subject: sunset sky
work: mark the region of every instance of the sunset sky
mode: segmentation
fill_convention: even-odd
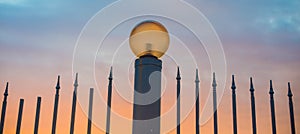
[[[257,132],[262,134],[271,133],[271,120],[269,98],[269,80],[273,80],[273,85],[275,93],[275,101],[277,128],[279,134],[290,133],[290,126],[287,91],[287,83],[291,82],[293,94],[295,119],[297,132],[300,132],[300,71],[300,21],[300,0],[221,0],[186,0],[186,2],[201,12],[208,20],[221,41],[226,61],[225,89],[218,86],[218,93],[220,100],[218,109],[219,133],[224,134],[232,134],[231,81],[231,75],[235,74],[237,89],[238,132],[244,134],[252,134],[249,83],[249,77],[253,77],[255,90],[257,121]],[[94,0],[90,1],[76,0],[55,0],[49,1],[27,0],[0,0],[0,93],[4,92],[6,82],[10,82],[9,89],[8,103],[5,122],[4,133],[9,134],[15,133],[19,103],[20,98],[25,99],[21,132],[23,134],[33,134],[36,103],[37,95],[42,97],[41,115],[39,133],[46,134],[51,132],[52,116],[57,75],[61,75],[61,86],[57,130],[58,134],[69,133],[74,75],[77,71],[73,61],[73,55],[78,49],[76,45],[81,33],[86,25],[103,9],[117,1],[109,0]],[[86,85],[83,73],[79,71],[78,105],[76,113],[75,130],[76,134],[86,133],[87,123],[87,111],[89,87],[95,87],[93,119],[94,125],[92,129],[93,134],[104,133],[105,129],[106,111],[105,100],[106,102],[109,67],[113,65],[114,77],[112,112],[117,116],[113,116],[111,122],[111,134],[124,134],[131,133],[132,103],[133,64],[135,58],[129,47],[128,38],[135,25],[144,20],[156,20],[162,23],[168,30],[171,36],[170,46],[165,56],[162,57],[163,64],[162,109],[161,114],[168,116],[161,121],[162,133],[175,134],[176,115],[174,108],[176,101],[176,67],[181,66],[182,82],[182,134],[195,134],[194,88],[195,68],[199,68],[200,84],[200,96],[201,110],[212,102],[209,96],[211,92],[211,79],[212,71],[209,56],[200,40],[193,33],[193,29],[187,29],[184,25],[168,18],[153,16],[142,16],[126,20],[112,29],[103,42],[97,42],[98,34],[90,36],[84,47],[89,48],[91,43],[95,42],[102,45],[97,51],[94,61],[94,79],[98,85]],[[113,12],[105,12],[105,18],[99,18],[105,20],[112,20],[119,11],[125,13],[132,7],[149,8],[146,4],[142,5],[125,5]],[[205,120],[201,126],[201,133],[209,134],[213,132],[213,120]],[[187,16],[193,23],[193,17],[182,9],[176,9],[174,13],[179,16]],[[164,5],[167,9],[177,6],[173,3],[169,2]],[[91,30],[94,34],[101,31],[101,25]],[[217,71],[217,83],[222,83]],[[88,55],[95,52],[84,52]],[[4,95],[0,95],[1,102]]]

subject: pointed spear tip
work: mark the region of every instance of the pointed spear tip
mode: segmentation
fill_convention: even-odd
[[[178,80],[181,79],[180,74],[180,69],[178,65],[177,70],[177,75],[176,79]]]
[[[60,75],[58,75],[58,79],[57,80],[59,81],[57,81],[59,85],[60,79]]]
[[[56,89],[60,89],[60,75],[58,75],[57,82]]]
[[[250,77],[250,91],[254,91],[254,89],[252,77]]]
[[[217,86],[215,75],[215,72],[213,72],[213,79],[212,86],[215,87]]]
[[[273,91],[273,87],[272,80],[270,80],[270,89],[272,89]]]
[[[4,95],[7,96],[8,95],[8,91],[9,81],[8,83],[7,81],[5,90]]]
[[[290,82],[288,82],[288,97],[292,97],[293,96],[290,85]]]
[[[213,81],[216,82],[216,76],[214,71],[213,74]]]
[[[196,69],[196,77],[195,82],[199,82],[198,69]]]
[[[235,89],[236,89],[235,82],[234,75],[232,75],[232,87],[230,88]]]
[[[111,66],[110,70],[109,79],[112,79],[113,78],[112,73],[113,67]]]
[[[77,84],[78,81],[78,73],[76,73],[75,80]]]
[[[7,82],[6,85],[6,90],[8,90],[9,82]]]
[[[78,85],[78,73],[76,73],[74,84],[75,87],[79,86]]]
[[[271,79],[270,82],[270,89],[269,94],[274,94],[273,86],[272,81]]]

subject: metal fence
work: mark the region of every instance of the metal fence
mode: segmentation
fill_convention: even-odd
[[[249,90],[250,92],[252,123],[252,130],[253,134],[257,134],[256,119],[255,96],[254,91],[255,91],[253,82],[250,76],[250,86]],[[232,103],[233,133],[236,134],[238,133],[237,127],[236,96],[236,87],[235,82],[234,75],[232,75],[232,87],[231,85],[232,93]],[[77,95],[78,79],[78,75],[77,73],[75,78],[73,95],[71,116],[70,127],[70,134],[74,134],[74,127],[76,108]],[[108,134],[110,130],[110,111],[112,95],[112,79],[113,81],[112,72],[111,68],[108,80],[109,80],[108,91],[107,107],[106,128],[106,134]],[[287,97],[288,95],[289,104],[290,124],[291,134],[296,134],[295,125],[294,113],[293,100],[293,96],[291,88],[290,83],[288,83],[288,90]],[[57,116],[59,101],[60,80],[60,76],[58,76],[56,88],[54,107],[52,125],[52,134],[56,134],[56,128]],[[196,126],[196,134],[200,134],[199,115],[199,84],[198,69],[196,72],[195,86],[196,96],[196,101],[195,105],[196,109],[196,118],[195,122]],[[218,134],[218,122],[216,96],[216,88],[217,84],[215,78],[215,73],[213,73],[213,81],[212,85],[213,89],[213,106],[214,114],[213,118],[214,122],[214,134]],[[269,92],[270,98],[271,120],[272,124],[272,133],[276,134],[276,121],[274,99],[274,92],[272,84],[272,80],[270,80],[270,88]],[[3,130],[5,126],[5,119],[7,103],[8,91],[9,84],[7,81],[6,87],[4,93],[4,97],[2,105],[1,119],[0,126],[0,134],[3,134]],[[34,130],[34,134],[38,134],[40,113],[41,104],[42,98],[37,96],[36,112],[35,117]],[[88,120],[87,134],[91,133],[92,114],[93,96],[93,88],[90,89]],[[20,99],[19,109],[17,121],[16,134],[20,134],[21,126],[22,122],[22,118],[24,99]],[[180,97],[180,80],[181,82],[180,71],[178,67],[177,78],[176,76],[177,84],[177,97],[181,98]],[[178,124],[177,129],[177,134],[180,134],[180,103],[177,103],[177,120]],[[181,100],[177,98],[177,102]]]

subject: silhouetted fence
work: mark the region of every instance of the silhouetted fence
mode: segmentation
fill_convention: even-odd
[[[106,125],[106,134],[109,134],[110,130],[110,114],[111,110],[112,88],[112,82],[113,78],[112,73],[112,67],[108,78],[109,82],[108,87],[107,110]],[[250,94],[252,122],[252,130],[253,134],[257,134],[256,119],[256,110],[255,106],[254,85],[251,76],[250,79]],[[237,124],[236,99],[236,95],[235,90],[237,88],[235,84],[234,75],[232,75],[232,87],[231,85],[232,93],[232,107],[233,129],[233,133],[236,134],[238,133],[237,127],[238,123]],[[76,108],[77,95],[78,79],[78,75],[77,73],[75,78],[73,95],[71,116],[70,129],[70,134],[74,134],[74,128]],[[214,124],[214,134],[218,134],[218,130],[217,101],[216,102],[217,95],[216,88],[217,86],[215,73],[213,73],[213,81],[212,85],[213,89],[213,106],[214,114],[213,118]],[[199,83],[198,70],[196,70],[195,88],[196,94],[196,101],[195,105],[196,109],[196,118],[195,122],[196,126],[196,134],[200,134],[199,115],[200,108],[199,103]],[[54,105],[53,117],[52,124],[52,134],[56,134],[56,124],[59,101],[60,80],[60,76],[58,76]],[[288,83],[288,95],[289,104],[290,120],[291,134],[296,134],[295,125],[294,113],[293,98],[292,100],[293,95],[291,90],[290,83]],[[270,80],[270,91],[269,89],[270,99],[271,118],[272,126],[272,133],[276,134],[276,122],[275,111],[274,96],[274,92],[272,84],[272,80]],[[177,134],[180,134],[180,90],[181,86],[180,84],[181,80],[179,68],[178,67],[176,80],[177,80],[177,127]],[[7,102],[8,92],[8,81],[4,93],[4,97],[2,105],[1,117],[0,128],[0,134],[3,134],[3,130],[5,125],[5,119]],[[91,133],[92,120],[93,98],[94,89],[90,87],[89,107],[87,129],[87,134]],[[38,134],[39,123],[41,104],[41,97],[37,97],[36,113],[35,117],[34,130],[34,134]],[[16,133],[19,134],[21,130],[22,118],[24,99],[20,99],[18,118],[17,122]]]

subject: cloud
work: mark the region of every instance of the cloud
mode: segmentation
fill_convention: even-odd
[[[300,32],[300,14],[299,12],[280,10],[281,9],[277,9],[273,11],[271,11],[269,12],[264,15],[260,16],[256,19],[255,24],[259,26],[259,27],[263,27],[263,30],[267,30],[267,32]]]

